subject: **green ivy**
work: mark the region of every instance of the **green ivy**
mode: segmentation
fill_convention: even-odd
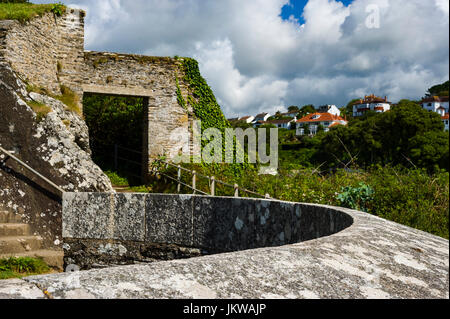
[[[222,131],[224,137],[226,128],[231,128],[231,125],[225,117],[216,99],[212,90],[209,86],[206,81],[201,75],[197,60],[190,58],[182,58],[182,70],[185,75],[183,81],[189,85],[189,95],[186,102],[181,93],[181,92],[177,78],[177,94],[179,105],[186,109],[187,102],[191,106],[197,119],[201,120],[201,128],[202,132],[210,128],[216,128]],[[245,163],[243,164],[234,164],[228,165],[228,169],[236,176],[240,176],[246,167],[247,169],[249,164]],[[209,141],[202,141],[202,146],[204,146]],[[234,146],[236,152],[236,142]],[[223,144],[223,151],[225,147]]]
[[[191,58],[183,58],[183,70],[185,74],[184,81],[188,83],[193,98],[189,99],[196,117],[202,121],[202,130],[205,130],[209,128],[217,128],[223,130],[228,127],[232,127],[225,117],[211,89],[208,85],[206,81],[201,75],[197,61]]]

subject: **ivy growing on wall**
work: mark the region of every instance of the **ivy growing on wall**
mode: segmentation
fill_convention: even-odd
[[[190,91],[192,98],[188,98],[196,117],[202,121],[202,130],[205,130],[209,128],[217,128],[223,130],[228,127],[232,127],[225,117],[211,89],[208,85],[206,81],[201,75],[197,61],[191,58],[183,58],[183,70],[185,74],[184,81],[189,84]]]
[[[201,130],[203,132],[209,128],[216,128],[222,131],[223,137],[225,134],[225,129],[232,127],[225,117],[216,99],[212,90],[208,85],[206,81],[201,75],[197,60],[190,58],[183,58],[181,67],[184,74],[183,81],[189,85],[189,94],[186,101],[182,95],[178,80],[177,80],[177,94],[178,102],[183,108],[187,109],[187,103],[191,106],[194,114],[197,119],[201,120]],[[229,169],[233,171],[236,175],[240,175],[244,168],[248,166],[248,164],[233,164],[229,165]],[[236,152],[236,146],[239,150],[243,149],[235,143],[234,147]],[[205,146],[208,141],[202,141],[202,147]],[[225,147],[223,142],[223,152]]]

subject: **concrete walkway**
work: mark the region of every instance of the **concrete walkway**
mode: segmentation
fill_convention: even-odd
[[[449,298],[449,242],[441,238],[366,214],[345,209],[339,209],[354,217],[354,225],[335,235],[293,245],[244,251],[204,257],[151,264],[127,266],[91,271],[31,277],[24,280],[0,281],[0,298],[182,298],[253,298],[262,299],[285,298],[329,299],[352,298]]]

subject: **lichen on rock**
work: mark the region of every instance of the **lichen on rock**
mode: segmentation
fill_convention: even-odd
[[[16,156],[50,180],[66,191],[95,192],[114,192],[109,179],[91,159],[88,128],[82,118],[70,110],[61,102],[47,95],[31,92],[27,92],[25,83],[20,80],[7,63],[0,63],[0,145],[7,150],[14,151]],[[53,247],[56,240],[61,237],[61,200],[52,188],[12,160],[7,160],[0,167],[0,205],[9,210],[21,216],[23,221],[31,225],[34,231],[44,238],[47,245]],[[46,105],[52,110],[39,121],[36,120],[37,115],[29,105],[32,101]],[[0,163],[6,156],[0,156]]]

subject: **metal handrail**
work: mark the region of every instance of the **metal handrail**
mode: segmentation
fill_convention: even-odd
[[[0,145],[0,152],[4,153],[7,157],[7,159],[10,158],[12,159],[25,168],[50,185],[61,193],[61,195],[65,193],[65,191],[60,187],[48,179],[32,168],[18,158],[14,156],[11,152],[7,151],[3,148]]]
[[[243,188],[236,184],[233,185],[216,179],[214,176],[209,176],[203,175],[195,171],[190,170],[166,161],[159,159],[154,160],[164,164],[167,166],[175,167],[178,171],[178,178],[175,178],[163,173],[158,171],[157,174],[164,176],[176,182],[181,185],[183,185],[191,189],[195,192],[202,193],[200,194],[215,196],[215,183],[221,184],[229,187],[234,189],[234,197],[239,197],[239,191],[257,196],[264,198],[269,199],[271,198],[269,194],[263,195]],[[211,194],[206,193],[200,190],[195,187],[196,181],[196,176],[198,176],[209,180],[211,187]],[[187,172],[193,175],[193,185],[191,186],[186,184],[181,181],[181,171]]]

